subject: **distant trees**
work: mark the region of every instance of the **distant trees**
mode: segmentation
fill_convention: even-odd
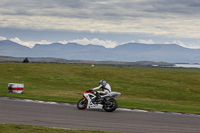
[[[23,63],[29,63],[29,59],[27,58],[26,57],[23,61]]]

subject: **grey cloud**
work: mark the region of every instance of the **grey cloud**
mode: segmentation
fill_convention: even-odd
[[[56,0],[58,1],[52,0],[34,0],[30,1],[22,0],[3,0],[0,5],[1,11],[0,10],[1,15],[30,15],[35,16],[33,15],[50,16],[64,17],[75,18],[83,18],[81,19],[87,18],[100,20],[113,21],[119,20],[126,19],[141,17],[159,17],[166,14],[170,14],[185,15],[190,14],[197,15],[200,13],[196,11],[198,11],[200,6],[200,2],[193,0],[153,0],[129,1],[123,0],[119,1],[111,0],[100,0],[102,1],[96,0]]]
[[[49,0],[57,6],[58,7],[63,8],[67,7],[65,8],[72,8],[76,9],[87,8],[90,3],[86,0],[85,1],[83,0],[74,0],[76,1],[72,0],[59,0],[57,1],[53,0]]]
[[[55,28],[59,29],[68,28],[71,30],[84,30],[106,32],[128,32],[149,33],[153,32],[157,34],[181,34],[182,37],[184,29],[180,28],[182,26],[190,31],[194,31],[196,36],[198,36],[200,30],[193,30],[198,24],[194,23],[193,26],[189,26],[191,22],[196,22],[199,16],[200,5],[198,0],[41,0],[1,0],[0,7],[0,19],[5,26],[9,26],[11,24],[15,23],[22,27],[25,25],[21,21],[32,27],[36,26],[40,28]],[[184,21],[189,17],[189,21]],[[46,20],[37,20],[43,18]],[[4,22],[5,19],[10,21]]]
[[[190,15],[199,15],[199,12],[198,13],[197,10],[199,11],[200,10],[200,7],[199,9],[195,8],[194,7],[193,9],[194,5],[198,5],[199,4],[200,6],[200,3],[198,1],[194,0],[165,0],[159,1],[161,0],[153,0],[143,3],[144,4],[151,5],[151,8],[145,8],[144,6],[144,11],[149,12],[154,12],[160,14],[164,13],[166,14],[170,14],[185,15],[183,16]]]
[[[200,1],[196,1],[198,0],[191,2],[189,5],[189,6],[194,7],[200,7]]]
[[[77,1],[71,0],[57,0],[59,1],[51,0],[42,0],[44,1],[36,0],[28,1],[28,2],[24,0],[6,0],[8,1],[3,0],[0,4],[0,14],[3,15],[25,15],[34,16],[38,15],[43,16],[50,16],[76,18],[86,18],[93,17],[96,15],[93,13],[95,10],[95,9],[90,7],[94,7],[96,5],[92,5],[96,2],[93,2],[85,0],[75,0]]]

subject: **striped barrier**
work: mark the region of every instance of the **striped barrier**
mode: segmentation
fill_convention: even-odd
[[[13,83],[9,83],[8,86],[8,93],[16,93],[20,94],[23,93],[24,89],[24,84]]]

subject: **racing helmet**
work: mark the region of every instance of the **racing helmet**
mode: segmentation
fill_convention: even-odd
[[[99,85],[101,85],[105,87],[106,85],[106,81],[104,80],[100,80]]]

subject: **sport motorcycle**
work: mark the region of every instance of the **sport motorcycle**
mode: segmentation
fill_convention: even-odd
[[[115,99],[113,99],[118,97],[122,94],[118,92],[111,92],[105,95],[101,95],[101,97],[99,98],[97,98],[95,91],[91,90],[88,90],[83,93],[83,98],[79,100],[77,104],[77,108],[82,110],[88,108],[99,108],[103,109],[108,112],[112,112],[115,111],[118,106],[118,102]]]

